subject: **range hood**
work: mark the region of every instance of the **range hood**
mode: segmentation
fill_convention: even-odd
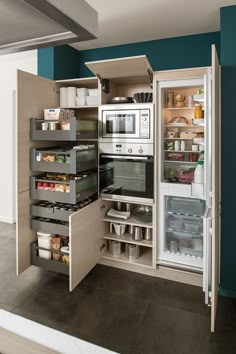
[[[43,47],[53,46],[85,41],[97,38],[98,26],[98,14],[86,1],[82,0],[0,0],[0,54],[4,54],[18,52]]]

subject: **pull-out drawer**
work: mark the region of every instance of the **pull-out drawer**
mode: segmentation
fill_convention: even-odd
[[[62,204],[61,208],[60,208],[55,205],[55,207],[53,206],[43,206],[35,204],[31,205],[31,216],[35,216],[37,217],[53,219],[54,220],[69,221],[69,216],[75,212],[77,211],[75,210],[65,210],[65,207],[64,209]]]
[[[196,199],[183,198],[173,197],[166,197],[167,201],[166,205],[167,209],[167,211],[173,213],[189,215],[198,216],[203,216],[205,211],[205,201]]]
[[[40,231],[48,233],[56,234],[58,235],[69,236],[69,222],[63,221],[56,220],[58,221],[56,221],[52,219],[35,217],[31,219],[31,229],[36,231]]]
[[[73,149],[62,149],[57,148],[33,149],[31,151],[31,169],[34,171],[65,173],[74,174],[94,168],[97,166],[97,152],[95,146],[86,150],[81,151]]]
[[[42,130],[42,123],[48,123],[51,121],[46,121],[41,119],[31,118],[30,125],[31,133],[31,140],[56,141],[73,141],[80,140],[97,139],[98,135],[97,122],[92,120],[84,120],[78,119],[75,117],[69,118],[69,124],[66,130],[56,129],[58,130]],[[58,128],[60,127],[58,124]]]
[[[69,265],[61,262],[55,261],[56,260],[42,258],[38,256],[38,249],[37,242],[33,242],[30,246],[30,259],[31,265],[37,266],[42,268],[46,270],[55,271],[55,272],[67,275],[69,275]]]
[[[44,175],[31,177],[31,199],[44,200],[55,202],[67,203],[71,204],[75,204],[84,198],[89,196],[93,193],[97,193],[97,177],[95,173],[91,173],[93,174],[86,175],[78,180],[60,181],[59,180],[47,179]],[[50,190],[43,189],[39,189],[39,183],[44,183],[54,185]],[[54,189],[59,189],[60,185],[62,190],[64,187],[64,191],[59,191]]]

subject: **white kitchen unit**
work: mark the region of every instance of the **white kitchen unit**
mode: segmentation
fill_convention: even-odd
[[[217,301],[219,269],[219,162],[219,120],[219,67],[213,47],[213,63],[211,68],[192,69],[153,73],[146,56],[133,57],[87,63],[88,68],[98,77],[85,79],[65,80],[56,82],[22,72],[18,72],[18,135],[17,139],[18,169],[17,195],[18,201],[17,230],[17,273],[20,274],[32,264],[48,269],[55,270],[69,275],[69,290],[72,291],[84,277],[97,263],[198,286],[202,286],[206,294],[206,303],[211,302],[212,310],[212,323],[211,330],[214,331],[215,314]],[[154,140],[153,199],[148,203],[117,196],[111,199],[104,196],[76,212],[61,215],[62,220],[68,220],[68,230],[62,229],[70,238],[70,264],[67,265],[50,260],[40,261],[37,253],[36,232],[30,228],[30,209],[35,213],[39,210],[30,197],[29,177],[34,181],[39,177],[30,171],[30,148],[33,154],[42,147],[47,149],[55,145],[49,138],[43,139],[42,131],[37,131],[38,140],[30,140],[30,120],[34,127],[36,122],[29,119],[34,117],[43,119],[43,109],[60,106],[58,89],[65,86],[98,88],[99,104],[95,106],[74,107],[76,114],[72,121],[76,122],[85,119],[98,122],[98,107],[104,105],[108,106],[113,96],[132,96],[138,92],[153,92],[154,115],[153,134]],[[205,170],[204,189],[193,196],[191,184],[177,183],[166,179],[166,170],[170,164],[172,169],[179,165],[178,161],[174,162],[168,159],[169,150],[165,148],[166,132],[171,129],[178,133],[185,129],[180,125],[170,125],[170,120],[177,115],[186,118],[190,131],[204,132]],[[187,95],[192,95],[197,89],[204,88],[205,121],[198,126],[191,124],[193,108],[167,109],[164,104],[166,93],[169,89]],[[107,215],[108,209],[117,207],[117,201],[124,207],[129,203],[132,213],[137,205],[148,205],[152,210],[152,218],[148,223],[139,221],[132,216],[124,221]],[[152,231],[152,240],[134,240],[129,232],[135,225]],[[126,244],[140,246],[140,255],[136,260],[125,257]],[[176,140],[186,140],[183,165],[195,167],[195,163],[187,159],[191,152],[190,139],[176,137]],[[64,140],[73,135],[72,141],[77,144],[83,141],[92,142],[99,145],[98,136],[91,138],[85,137],[81,140],[77,134],[69,132]],[[126,224],[126,233],[118,236],[111,225],[112,223]],[[119,254],[111,252],[109,245],[111,241],[119,241]],[[44,223],[44,231],[61,230],[49,223]],[[172,252],[176,244],[176,240],[181,241],[181,252]],[[75,202],[78,194],[68,196],[70,202]],[[55,144],[61,147],[65,142],[60,134],[60,141]],[[41,210],[42,215],[47,215],[48,210]],[[169,240],[175,241],[172,245],[170,250]],[[43,171],[42,164],[39,171]]]

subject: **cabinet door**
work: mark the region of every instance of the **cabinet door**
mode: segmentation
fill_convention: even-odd
[[[105,250],[105,241],[103,240],[103,236],[107,231],[108,224],[103,221],[107,211],[111,207],[111,203],[102,201],[100,198],[83,209],[75,213],[70,216],[70,281],[69,290],[72,291],[80,282],[100,260],[102,256],[103,250]]]
[[[17,128],[17,132],[16,136],[17,144],[16,158],[17,164],[16,188],[17,192],[16,221],[17,222],[16,231],[17,274],[19,274],[25,270],[30,266],[30,243],[36,238],[35,233],[30,228],[30,205],[29,176],[31,175],[30,166],[30,148],[37,146],[41,146],[43,145],[30,141],[30,117],[43,117],[43,108],[56,107],[56,95],[54,89],[55,82],[23,71],[17,71],[17,120],[16,124]]]
[[[215,46],[213,44],[212,49],[212,135],[212,172],[212,221],[212,258],[211,281],[211,331],[214,332],[216,315],[219,282],[220,266],[220,182],[221,184],[220,157],[221,142],[220,133],[220,101],[221,97],[220,92],[220,67]]]

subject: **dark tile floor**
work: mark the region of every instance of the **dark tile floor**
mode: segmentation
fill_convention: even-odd
[[[95,267],[77,288],[72,293],[68,293],[68,282],[66,277],[44,271],[32,266],[19,277],[15,276],[15,227],[11,225],[0,223],[0,308],[7,310],[45,325],[107,348],[121,353],[144,354],[236,354],[236,300],[219,297],[216,331],[214,335],[210,333],[210,311],[203,303],[203,297],[201,289],[194,287],[99,265]]]

